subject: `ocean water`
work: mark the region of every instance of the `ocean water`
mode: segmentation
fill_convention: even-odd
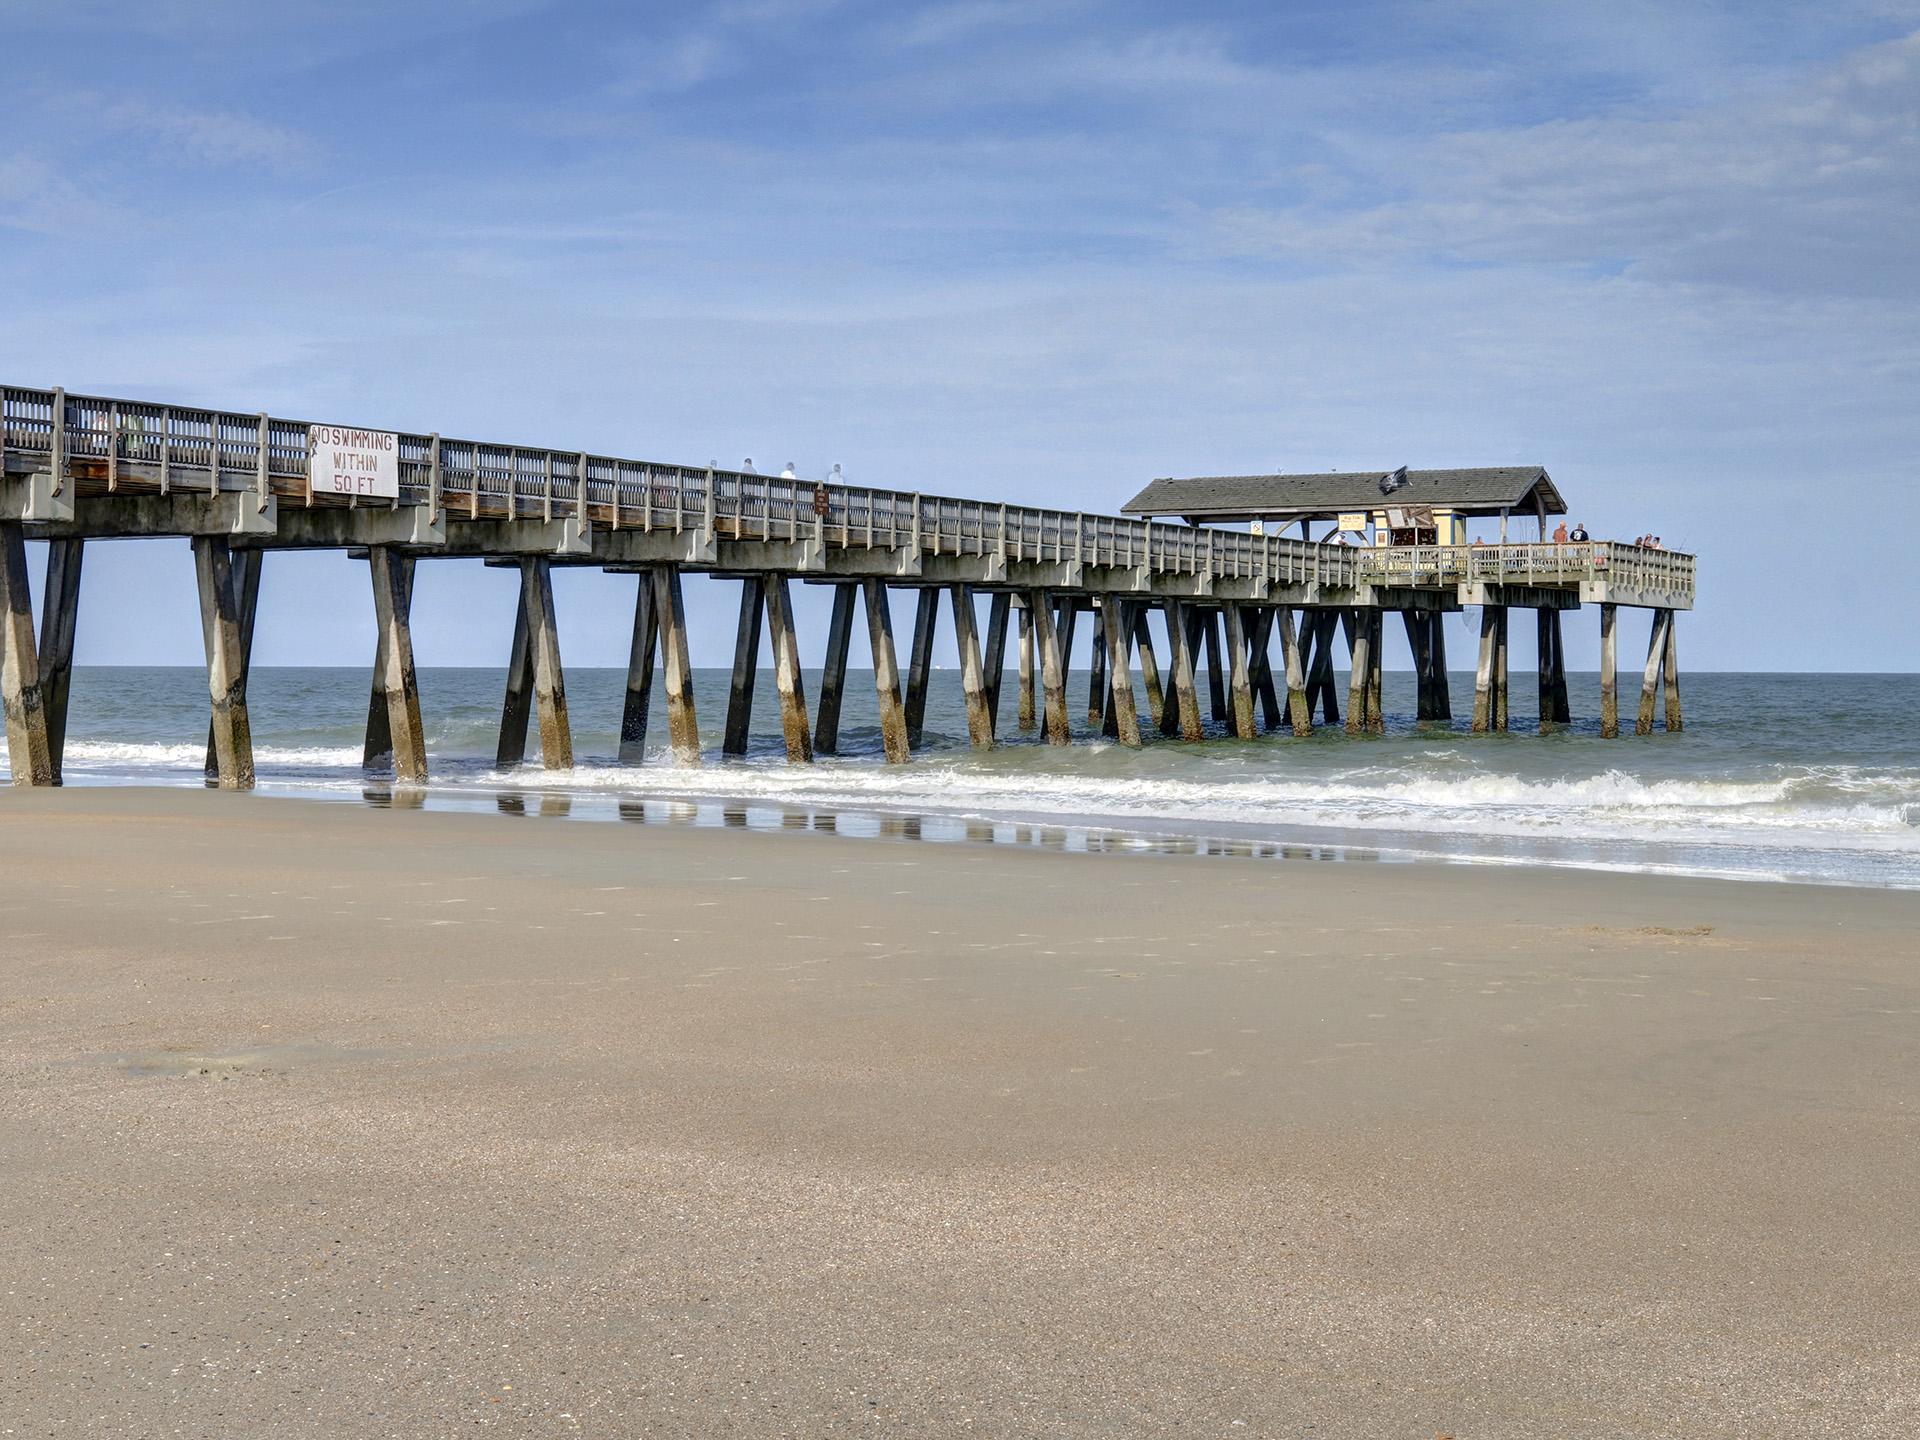
[[[936,671],[929,695],[924,750],[906,767],[883,764],[870,672],[850,672],[839,756],[802,768],[785,763],[771,673],[761,673],[751,753],[739,760],[718,754],[729,674],[701,669],[695,678],[706,763],[694,770],[671,765],[658,686],[645,767],[615,765],[623,672],[569,668],[567,680],[577,764],[567,773],[493,767],[503,676],[497,669],[426,669],[420,678],[433,778],[421,803],[616,818],[899,832],[903,816],[923,838],[1047,835],[1071,845],[1187,847],[1217,841],[1366,859],[1433,857],[1920,888],[1920,675],[1686,674],[1684,733],[1599,738],[1597,675],[1569,676],[1576,722],[1562,733],[1534,734],[1532,674],[1512,675],[1514,733],[1483,736],[1414,722],[1412,675],[1386,674],[1387,734],[1357,739],[1332,726],[1305,740],[1280,732],[1255,741],[1155,742],[1133,753],[1086,730],[1087,673],[1076,672],[1069,687],[1078,742],[1062,750],[1015,731],[1017,678],[1005,677],[999,748],[978,756],[969,748],[957,673]],[[203,672],[192,668],[79,667],[72,681],[66,783],[201,785],[207,702]],[[249,699],[261,791],[390,804],[389,787],[360,772],[369,677],[363,669],[273,668],[254,672]],[[1471,714],[1472,674],[1451,676],[1455,716]],[[1638,675],[1623,675],[1623,717],[1631,730]],[[818,672],[808,672],[808,699],[818,697]]]

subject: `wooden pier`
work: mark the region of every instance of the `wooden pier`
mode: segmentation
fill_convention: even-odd
[[[208,777],[225,788],[250,787],[254,771],[246,698],[254,614],[267,551],[338,548],[369,560],[375,632],[365,763],[415,785],[429,774],[409,619],[419,561],[472,556],[517,572],[519,596],[497,755],[502,766],[522,761],[535,722],[545,766],[565,769],[573,758],[552,567],[587,566],[635,577],[633,642],[618,756],[640,763],[657,665],[675,763],[701,762],[682,587],[686,573],[726,577],[741,585],[740,617],[723,753],[744,749],[763,628],[770,633],[786,754],[798,764],[839,750],[839,714],[856,605],[868,624],[886,760],[903,763],[919,745],[944,598],[974,746],[997,742],[1009,632],[1017,649],[1017,725],[1062,746],[1072,739],[1069,654],[1081,615],[1096,633],[1087,718],[1128,747],[1154,734],[1199,742],[1210,720],[1235,738],[1343,724],[1334,678],[1336,649],[1345,645],[1351,671],[1343,726],[1348,734],[1380,733],[1384,617],[1396,611],[1416,655],[1419,721],[1451,724],[1443,616],[1470,606],[1482,610],[1472,730],[1507,730],[1509,612],[1536,611],[1540,729],[1570,723],[1560,617],[1590,604],[1601,611],[1601,732],[1618,735],[1617,620],[1620,606],[1651,611],[1650,639],[1635,729],[1648,734],[1664,687],[1666,729],[1681,728],[1674,615],[1693,606],[1694,557],[1613,542],[1348,546],[1191,524],[1062,511],[412,433],[353,432],[393,443],[394,494],[339,494],[316,481],[314,427],[303,421],[24,388],[0,389],[0,587],[6,607],[1,685],[14,784],[58,784],[86,541],[170,535],[191,540],[209,679]],[[835,587],[821,689],[810,714],[789,588],[794,580]],[[888,600],[893,588],[918,592],[904,688]],[[24,542],[49,542],[41,621],[35,632]],[[1147,618],[1158,610],[1168,639],[1164,673]],[[1204,704],[1196,683],[1203,653],[1209,688]],[[982,635],[975,596],[991,597]]]

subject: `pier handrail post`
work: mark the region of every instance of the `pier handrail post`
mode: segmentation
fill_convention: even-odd
[[[911,496],[910,523],[911,527],[910,538],[910,549],[917,558],[922,548],[921,527],[921,495],[917,491]]]
[[[710,464],[706,471],[703,504],[703,540],[708,543],[713,543],[716,537],[716,490],[717,484],[715,467]]]
[[[588,472],[589,456],[581,451],[577,459],[575,507],[576,511],[575,533],[583,541],[588,533]],[[616,473],[616,493],[617,497],[617,477]]]
[[[256,462],[256,510],[264,514],[268,509],[270,494],[268,458],[269,454],[270,420],[266,412],[260,412],[257,419]]]
[[[440,519],[443,478],[440,448],[440,435],[436,432],[429,436],[428,453],[428,526],[438,525]]]
[[[63,495],[66,464],[66,394],[63,388],[56,387],[52,392],[50,416],[51,425],[50,442],[51,491],[54,496]]]

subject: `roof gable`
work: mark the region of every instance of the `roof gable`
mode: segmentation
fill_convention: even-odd
[[[1123,513],[1235,520],[1280,517],[1310,517],[1383,508],[1389,504],[1440,506],[1467,513],[1496,513],[1503,509],[1531,512],[1536,490],[1547,514],[1565,514],[1567,507],[1542,466],[1520,466],[1422,470],[1408,470],[1405,484],[1388,495],[1379,486],[1385,471],[1309,473],[1157,479],[1122,507]]]

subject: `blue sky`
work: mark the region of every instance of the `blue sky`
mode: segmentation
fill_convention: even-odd
[[[1838,0],[1829,4],[1379,4],[841,3],[783,0],[707,5],[106,3],[0,3],[10,94],[0,138],[0,373],[10,381],[698,463],[742,458],[905,488],[1109,509],[1157,474],[1542,462],[1596,534],[1656,532],[1702,555],[1703,605],[1682,632],[1695,668],[1920,668],[1914,504],[1920,431],[1920,0]],[[184,543],[94,546],[79,631],[82,662],[197,662],[200,648]],[[270,561],[257,657],[263,663],[366,663],[373,634],[364,570],[335,555]],[[416,620],[421,663],[499,663],[512,616],[512,581],[472,564],[436,564],[422,575]],[[631,580],[569,574],[558,591],[570,663],[623,661]],[[696,663],[724,661],[734,594],[698,584]],[[1594,624],[1570,634],[1571,659],[1591,663]]]

